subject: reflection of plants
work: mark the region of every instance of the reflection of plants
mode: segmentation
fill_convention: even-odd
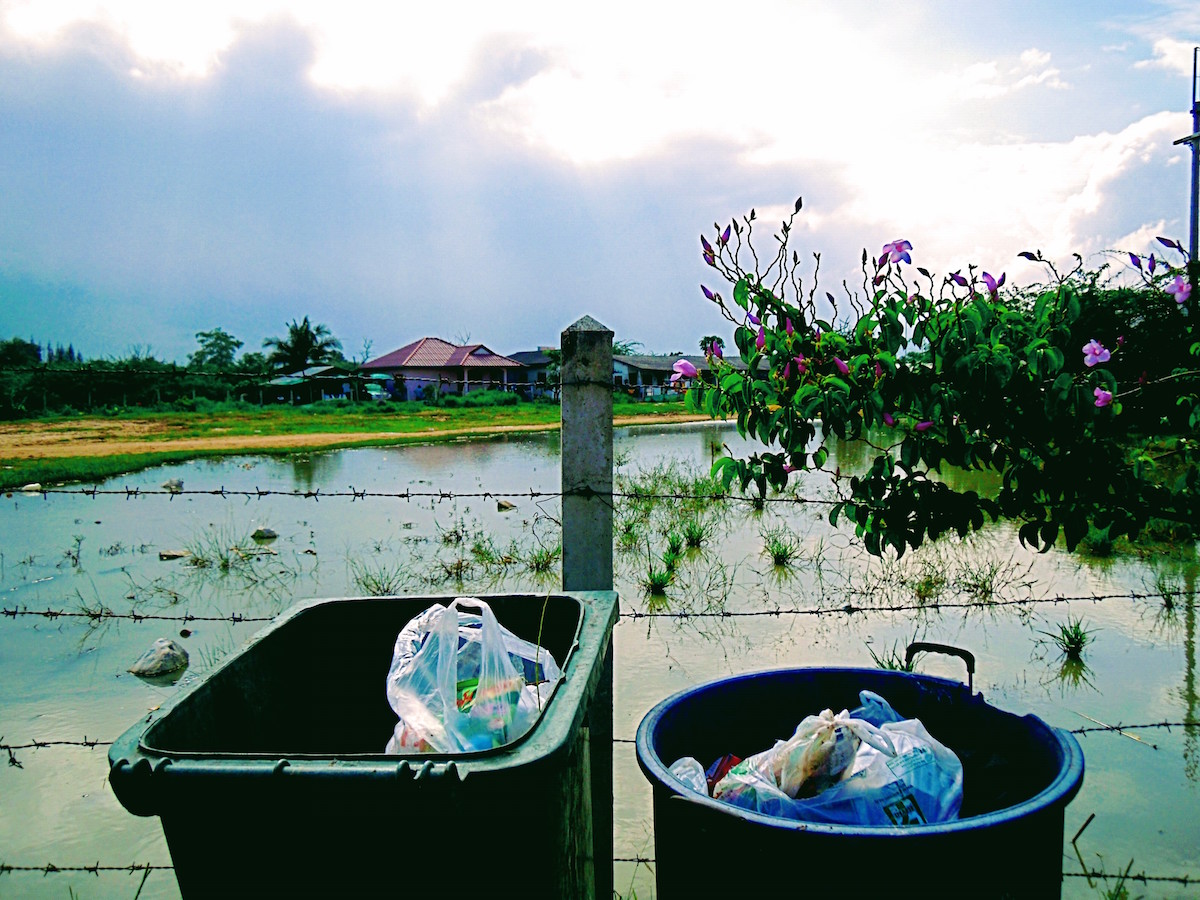
[[[1083,626],[1082,619],[1075,619],[1069,616],[1067,622],[1058,624],[1058,632],[1043,631],[1039,632],[1050,638],[1061,654],[1069,661],[1081,661],[1084,648],[1093,641],[1094,629],[1088,629]]]
[[[1057,677],[1062,686],[1074,689],[1086,686],[1094,690],[1095,686],[1091,679],[1092,671],[1082,659],[1067,657],[1062,660]]]

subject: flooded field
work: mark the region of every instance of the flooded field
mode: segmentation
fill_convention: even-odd
[[[712,678],[781,666],[876,666],[919,638],[972,650],[978,661],[975,685],[992,704],[1078,733],[1087,764],[1083,788],[1067,809],[1063,850],[1064,897],[1103,897],[1117,882],[1077,876],[1086,871],[1145,873],[1147,882],[1130,882],[1131,896],[1200,896],[1200,889],[1182,882],[1200,877],[1200,782],[1197,727],[1103,728],[1197,721],[1194,547],[1157,546],[1150,552],[1038,555],[1021,549],[1010,526],[994,526],[967,541],[944,540],[894,562],[870,559],[849,533],[827,525],[829,485],[819,476],[796,482],[786,496],[765,504],[705,499],[704,475],[721,444],[738,445],[736,430],[707,424],[617,431],[616,568],[622,615],[615,631],[615,886],[622,896],[654,897],[651,791],[638,768],[632,741],[645,712],[672,692]],[[126,813],[107,786],[106,744],[181,688],[203,676],[274,616],[300,599],[377,594],[467,595],[556,588],[560,582],[558,435],[553,433],[430,446],[336,451],[287,459],[246,456],[165,467],[111,480],[100,489],[153,489],[177,479],[185,492],[177,495],[16,495],[0,500],[0,760],[0,867],[0,897],[178,897],[159,821]],[[141,680],[125,670],[160,636],[185,645],[192,663],[174,683]],[[1055,638],[1074,627],[1088,638],[1078,662],[1066,658]],[[961,662],[930,656],[918,662],[922,672],[961,679]],[[864,459],[843,447],[831,463],[851,472]],[[274,540],[252,540],[259,527],[276,533]],[[696,848],[709,858],[721,848]]]

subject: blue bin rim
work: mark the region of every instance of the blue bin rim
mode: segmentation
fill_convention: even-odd
[[[1004,809],[950,821],[902,827],[850,825],[810,822],[766,815],[698,794],[669,772],[671,762],[664,762],[653,748],[651,739],[667,711],[680,702],[718,686],[769,676],[783,675],[800,672],[845,673],[869,673],[873,676],[893,676],[968,690],[962,682],[935,676],[849,667],[786,667],[745,673],[716,679],[679,691],[656,704],[643,718],[637,731],[635,744],[639,766],[647,780],[671,791],[679,800],[698,804],[712,811],[778,830],[821,833],[843,836],[878,839],[899,839],[941,835],[1001,825],[1058,805],[1065,807],[1078,793],[1084,774],[1083,751],[1073,734],[1050,725],[1031,713],[1020,719],[1056,740],[1066,762],[1049,785],[1033,797]],[[982,693],[971,695],[982,702]]]

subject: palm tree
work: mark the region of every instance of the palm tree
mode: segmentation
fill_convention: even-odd
[[[282,338],[271,337],[264,340],[263,347],[271,349],[266,361],[283,371],[292,372],[338,359],[341,342],[333,336],[325,324],[312,325],[306,315],[301,322],[292,321],[288,326],[288,335]]]

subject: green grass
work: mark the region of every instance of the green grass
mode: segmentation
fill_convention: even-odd
[[[905,657],[905,652],[900,649],[899,642],[894,642],[890,649],[884,650],[877,654],[868,642],[867,649],[872,659],[877,668],[892,671],[911,672],[915,671],[916,656],[906,664]]]
[[[1081,619],[1076,619],[1069,616],[1067,622],[1058,624],[1058,632],[1041,631],[1047,636],[1067,660],[1080,661],[1085,647],[1094,640],[1094,629],[1085,628]]]
[[[762,553],[770,559],[773,566],[784,568],[793,565],[801,556],[802,546],[798,537],[791,531],[784,527],[764,529],[761,534],[764,543]]]
[[[53,417],[31,421],[30,428],[54,427],[59,433],[85,427],[89,420],[144,422],[156,428],[146,439],[165,441],[189,439],[287,436],[290,441],[299,435],[347,435],[344,441],[301,443],[283,447],[271,447],[171,450],[46,459],[0,459],[0,490],[10,490],[29,484],[91,483],[154,466],[200,458],[236,455],[287,455],[310,450],[365,446],[386,446],[464,436],[483,436],[503,428],[556,429],[560,423],[559,405],[527,402],[511,406],[485,406],[450,409],[412,402],[391,404],[317,404],[301,407],[246,408],[233,405],[225,412],[125,412],[109,417]],[[651,417],[686,414],[683,402],[650,403],[614,402],[614,417]]]

